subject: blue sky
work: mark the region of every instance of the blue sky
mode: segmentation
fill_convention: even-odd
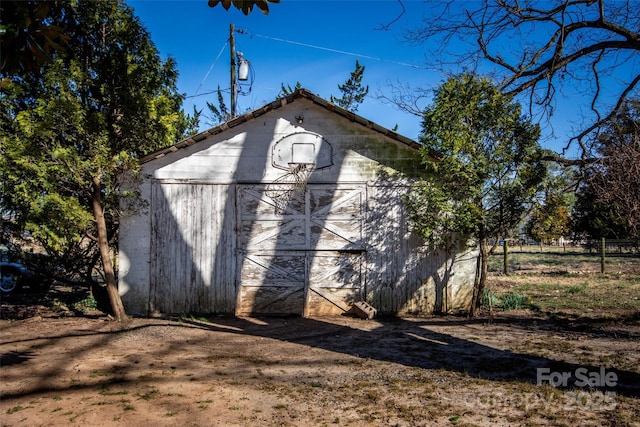
[[[292,87],[298,82],[305,88],[326,99],[341,95],[337,86],[344,83],[354,69],[356,60],[366,67],[363,82],[370,87],[369,95],[356,113],[389,129],[398,125],[398,133],[417,140],[421,129],[420,118],[401,111],[375,97],[381,93],[391,97],[390,83],[431,90],[444,81],[447,76],[425,66],[425,47],[408,45],[402,38],[408,28],[420,27],[424,14],[430,13],[429,3],[417,0],[403,0],[402,4],[395,0],[283,0],[278,4],[270,4],[270,14],[264,15],[256,7],[248,17],[232,6],[228,11],[220,5],[210,9],[206,0],[129,0],[129,4],[151,34],[152,39],[164,58],[171,56],[176,60],[180,74],[178,82],[179,91],[187,95],[184,105],[186,112],[192,112],[192,105],[207,112],[204,102],[209,101],[217,105],[216,87],[226,90],[225,102],[229,108],[230,66],[229,33],[231,24],[243,33],[235,33],[235,46],[251,63],[255,77],[249,94],[238,97],[238,112],[253,110],[276,99],[283,83]],[[573,93],[558,101],[553,126],[556,136],[550,137],[550,127],[543,127],[542,145],[560,152],[565,144],[565,136],[582,117],[575,101],[585,93]],[[203,121],[201,129],[211,127]],[[389,30],[381,29],[390,23]]]
[[[444,80],[441,74],[424,68],[423,50],[403,43],[401,37],[406,25],[416,25],[426,6],[420,1],[404,1],[405,14],[398,2],[391,0],[368,1],[302,0],[284,0],[279,4],[270,4],[270,14],[264,15],[256,7],[248,17],[233,7],[227,11],[219,5],[211,9],[204,0],[171,1],[165,0],[127,1],[147,29],[164,58],[170,55],[176,60],[180,74],[178,82],[179,90],[188,96],[183,106],[190,113],[192,104],[202,109],[207,100],[217,105],[217,94],[209,92],[230,87],[230,54],[228,41],[231,23],[238,30],[245,30],[246,34],[235,34],[236,50],[242,52],[252,65],[255,77],[250,94],[238,97],[238,112],[252,110],[276,99],[283,83],[292,87],[298,82],[305,88],[324,98],[341,95],[337,87],[348,79],[357,59],[365,68],[363,83],[370,88],[370,96],[359,108],[357,113],[385,127],[392,128],[398,124],[398,132],[416,140],[420,131],[420,118],[413,115],[405,114],[375,98],[377,92],[389,93],[388,85],[392,82],[424,87],[434,87]],[[387,32],[379,28],[400,16]]]

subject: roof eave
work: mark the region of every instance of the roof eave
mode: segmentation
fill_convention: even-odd
[[[356,114],[325,100],[303,88],[301,88],[262,107],[234,118],[226,122],[191,136],[172,145],[144,156],[140,158],[140,163],[146,163],[195,144],[212,136],[216,135],[254,119],[269,112],[282,107],[294,101],[299,98],[306,98],[330,111],[334,112],[346,118],[351,121],[382,134],[387,137],[397,141],[415,149],[420,148],[420,144],[413,140],[381,126]]]

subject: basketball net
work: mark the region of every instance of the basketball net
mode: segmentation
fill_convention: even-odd
[[[279,177],[275,180],[267,185],[264,193],[268,197],[273,200],[276,208],[276,214],[283,214],[287,209],[287,207],[294,198],[304,195],[308,180],[314,168],[314,163],[289,163],[289,168],[288,172]]]

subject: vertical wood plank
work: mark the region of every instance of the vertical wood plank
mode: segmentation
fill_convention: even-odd
[[[152,293],[149,304],[157,313],[232,313],[235,307],[234,266],[233,254],[235,249],[235,227],[234,208],[226,203],[227,196],[234,191],[226,185],[164,183],[155,181],[152,187],[153,200],[152,227]]]

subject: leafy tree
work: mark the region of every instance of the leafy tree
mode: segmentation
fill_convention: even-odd
[[[548,163],[548,169],[546,178],[542,185],[542,189],[536,201],[529,214],[525,229],[527,235],[540,242],[548,242],[570,234],[570,224],[571,220],[570,213],[571,208],[575,203],[575,193],[577,181],[581,175],[580,169],[574,166],[568,166],[562,167],[554,163]]]
[[[585,238],[598,238],[619,239],[627,236],[627,231],[622,220],[616,213],[611,205],[597,198],[594,188],[589,183],[589,173],[585,182],[581,185],[576,194],[576,200],[571,213],[570,229],[575,239]]]
[[[521,95],[529,101],[530,115],[552,116],[560,94],[573,90],[588,95],[584,101],[576,100],[585,118],[584,122],[569,141],[567,147],[574,142],[579,143],[584,159],[590,159],[589,137],[617,113],[627,100],[637,94],[640,83],[640,68],[636,67],[640,50],[640,15],[635,0],[555,0],[544,2],[533,0],[483,0],[462,2],[447,0],[429,2],[429,13],[420,27],[407,33],[406,40],[418,44],[425,44],[429,49],[425,56],[432,64],[448,71],[454,68],[492,70],[500,90],[509,95]],[[423,95],[419,91],[411,95],[417,99]],[[412,104],[402,101],[406,108]]]
[[[173,60],[162,61],[147,32],[128,6],[121,2],[78,1],[53,23],[69,36],[68,51],[54,53],[52,63],[35,73],[15,73],[2,75],[12,81],[3,91],[0,131],[0,181],[2,210],[11,213],[12,222],[31,233],[55,257],[76,253],[78,247],[92,247],[95,255],[87,254],[88,262],[93,259],[100,261],[114,316],[121,321],[127,317],[118,292],[110,248],[117,236],[120,201],[131,194],[124,192],[121,187],[124,177],[134,175],[139,166],[137,160],[143,154],[171,144],[190,126],[189,119],[179,110],[183,99],[176,89],[177,74]]]
[[[608,237],[613,234],[617,237],[630,237],[640,242],[640,100],[634,99],[626,103],[617,115],[609,121],[597,141],[597,146],[600,158],[588,172],[587,178],[581,190],[581,197],[586,198],[580,206],[584,211],[577,212],[577,216],[583,220],[584,227],[592,233],[598,232],[602,235],[596,237]],[[599,219],[597,223],[589,222],[588,213],[593,214],[594,219]],[[592,212],[595,205],[600,209],[600,213]]]
[[[362,80],[365,69],[356,59],[355,70],[350,74],[350,78],[342,85],[338,85],[339,90],[342,92],[342,97],[338,98],[331,96],[330,101],[343,108],[352,112],[356,112],[359,104],[363,102],[369,91],[369,86],[362,86]]]
[[[70,6],[66,1],[39,1],[3,0],[0,4],[0,10],[2,14],[2,22],[0,22],[0,52],[4,52],[0,60],[0,71],[4,73],[37,72],[44,65],[52,62],[52,54],[66,51],[69,37],[60,26],[55,25],[55,20],[63,16]],[[10,84],[10,79],[3,79],[0,84],[5,85]]]
[[[526,229],[528,235],[540,242],[548,242],[562,237],[568,235],[570,222],[569,207],[566,198],[561,194],[547,192],[543,203],[535,208],[530,217]]]
[[[220,4],[227,10],[230,8],[231,4],[233,4],[235,8],[241,10],[245,16],[252,12],[254,6],[257,6],[260,11],[265,14],[268,14],[269,12],[268,4],[271,3],[275,4],[280,3],[280,0],[209,0],[208,3],[209,7],[214,7]]]
[[[496,243],[489,247],[489,239],[494,238],[496,242],[519,223],[524,213],[533,202],[546,173],[545,165],[540,161],[541,149],[538,143],[539,127],[523,116],[520,105],[514,102],[511,97],[502,94],[490,80],[469,74],[463,74],[449,79],[435,90],[433,104],[424,111],[421,154],[428,176],[415,183],[407,199],[408,209],[417,229],[433,246],[446,247],[471,238],[479,243],[479,274],[475,283],[471,314],[475,314],[486,282],[488,256],[496,249]]]

